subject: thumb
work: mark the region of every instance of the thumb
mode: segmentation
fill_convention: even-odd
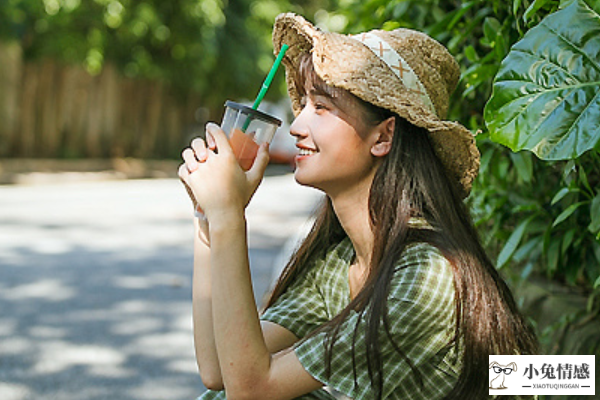
[[[252,166],[246,173],[248,179],[254,186],[258,186],[264,175],[265,171],[270,159],[269,154],[269,143],[266,142],[260,145],[257,155]]]

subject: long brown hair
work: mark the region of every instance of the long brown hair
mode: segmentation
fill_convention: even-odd
[[[433,149],[426,130],[415,126],[387,110],[376,107],[344,91],[344,96],[351,96],[361,104],[367,124],[376,124],[390,117],[395,117],[395,130],[391,149],[377,170],[370,191],[368,207],[374,236],[374,244],[368,276],[362,289],[341,313],[317,330],[328,332],[326,364],[330,373],[333,344],[342,322],[354,310],[360,313],[366,321],[367,366],[376,398],[381,398],[384,378],[379,340],[381,327],[393,343],[387,309],[387,299],[397,261],[408,244],[416,242],[426,242],[438,248],[450,262],[453,270],[455,291],[456,325],[454,344],[462,350],[462,370],[455,386],[445,399],[480,399],[487,396],[488,356],[494,354],[536,354],[538,347],[537,340],[533,331],[520,313],[509,289],[486,254],[458,189],[448,177]],[[346,236],[334,212],[330,199],[326,198],[321,208],[317,211],[314,225],[304,241],[290,259],[271,295],[266,307],[271,306],[284,291],[310,267],[310,261],[321,256]],[[310,81],[311,88],[335,99],[340,97],[340,91],[325,84],[313,70],[311,58],[307,56],[302,59],[297,88],[301,89]],[[414,216],[425,218],[434,229],[417,229],[409,226],[409,219]],[[397,350],[406,360],[419,378],[418,372],[404,355],[401,348],[394,344]]]

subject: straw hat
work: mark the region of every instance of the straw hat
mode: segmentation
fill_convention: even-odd
[[[445,121],[450,95],[456,86],[461,73],[457,63],[444,46],[423,33],[407,29],[398,29],[391,31],[376,30],[356,35],[344,35],[336,33],[323,32],[300,16],[292,13],[278,15],[274,24],[273,37],[274,48],[276,55],[284,43],[290,46],[282,61],[285,65],[288,89],[295,115],[300,112],[300,98],[293,79],[298,72],[299,55],[305,52],[311,52],[315,71],[327,84],[347,90],[363,100],[394,112],[415,125],[427,129],[436,153],[443,164],[451,180],[458,183],[464,197],[468,195],[479,168],[479,155],[473,135],[463,126],[455,122]]]

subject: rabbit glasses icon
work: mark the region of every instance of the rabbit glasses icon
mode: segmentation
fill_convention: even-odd
[[[489,389],[497,390],[502,389],[508,389],[504,384],[506,376],[517,370],[517,365],[513,362],[507,365],[501,365],[494,361],[489,365],[490,373],[490,378],[492,378],[489,383]]]

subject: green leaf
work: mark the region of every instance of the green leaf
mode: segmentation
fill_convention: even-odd
[[[582,202],[579,202],[571,205],[560,214],[559,215],[555,220],[552,225],[552,227],[554,227],[562,222],[572,215],[580,206],[588,202],[586,201]]]
[[[535,0],[535,1],[531,3],[531,4],[526,11],[523,17],[524,22],[526,22],[530,20],[533,15],[549,1],[550,0]]]
[[[559,190],[553,198],[551,202],[551,206],[555,204],[563,198],[569,193],[572,191],[568,188],[564,187],[560,190]]]
[[[527,227],[534,217],[535,216],[531,216],[524,221],[519,224],[510,236],[507,241],[503,248],[500,252],[498,256],[497,263],[497,268],[499,269],[506,265],[506,264],[510,259],[517,248],[525,232]]]
[[[560,249],[561,241],[560,239],[556,239],[551,241],[550,245],[547,252],[547,270],[552,277],[556,271],[558,266],[558,262],[560,254]],[[572,267],[575,268],[577,267]]]
[[[594,198],[591,203],[590,210],[590,218],[591,222],[588,227],[589,231],[593,233],[600,231],[600,191]]]
[[[472,45],[470,45],[466,47],[464,51],[465,55],[470,62],[476,62],[479,58],[479,57],[476,52],[476,51]]]
[[[521,273],[520,276],[521,280],[526,280],[533,271],[534,267],[534,264],[532,263],[528,263],[524,268]]]
[[[487,171],[491,160],[494,154],[494,149],[493,147],[489,147],[488,149],[484,151],[481,157],[480,166],[480,175],[485,174]]]
[[[499,33],[501,29],[501,25],[497,19],[492,17],[487,17],[484,22],[484,34],[486,38],[489,42],[495,41],[496,37]]]
[[[563,254],[567,251],[573,240],[576,232],[576,229],[571,229],[565,234],[563,238],[561,250]]]
[[[511,153],[510,156],[521,180],[526,183],[531,182],[533,174],[533,165],[531,160],[530,153],[521,152],[519,153]]]
[[[513,0],[513,8],[512,6],[513,15],[517,16],[516,15],[521,4],[522,0]]]
[[[493,141],[510,147],[513,151],[530,150],[543,160],[562,160],[575,158],[600,143],[600,58],[600,16],[580,1],[575,3],[546,17],[514,45],[502,63],[493,85],[493,93],[484,110],[485,121]]]
[[[593,193],[593,191],[589,183],[585,169],[581,166],[579,166],[579,176],[580,180],[583,184],[586,189],[591,193]]]
[[[526,258],[530,260],[540,255],[541,250],[541,246],[543,241],[543,236],[537,236],[522,245],[518,250],[516,250],[513,255],[513,259],[518,262],[525,260]],[[531,232],[531,229],[528,230]]]

